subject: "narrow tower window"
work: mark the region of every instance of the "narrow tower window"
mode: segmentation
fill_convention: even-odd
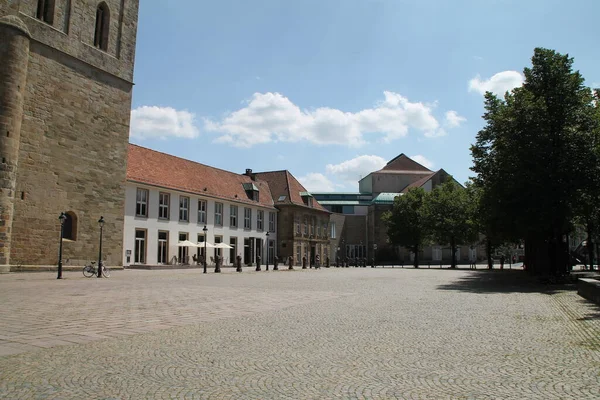
[[[49,24],[53,25],[54,10],[55,0],[38,0],[38,3],[36,17],[41,20]]]
[[[98,6],[96,14],[96,20],[94,40],[94,46],[104,51],[107,51],[108,46],[110,15],[109,9],[106,3],[102,1]]]

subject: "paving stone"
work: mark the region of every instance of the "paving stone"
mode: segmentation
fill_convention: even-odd
[[[203,275],[194,270],[166,271],[116,271],[110,279],[96,280],[67,274],[67,280],[57,283],[50,274],[12,275],[0,276],[0,325],[3,331],[23,332],[20,342],[4,332],[0,345],[0,398],[19,399],[55,398],[68,399],[95,398],[118,399],[455,399],[597,399],[600,395],[600,310],[565,288],[521,283],[522,271],[448,271],[369,268]],[[34,342],[49,347],[33,351]]]

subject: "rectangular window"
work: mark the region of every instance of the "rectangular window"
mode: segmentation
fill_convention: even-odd
[[[257,213],[257,230],[262,231],[263,229],[264,210],[258,210]]]
[[[237,227],[237,222],[238,206],[230,205],[230,227]]]
[[[275,212],[269,212],[269,232],[275,232],[275,216],[276,216]]]
[[[317,232],[317,236],[319,236],[320,238],[321,232],[321,225],[319,221],[317,221],[316,224]]]
[[[326,240],[327,239],[328,231],[328,224],[325,220],[323,223],[323,236]]]
[[[146,229],[135,229],[135,244],[134,259],[134,263],[141,264],[146,264]]]
[[[143,217],[148,217],[148,203],[149,191],[146,189],[142,189],[138,188],[136,196],[136,216]]]
[[[188,247],[180,246],[178,246],[178,262],[181,264],[189,264],[189,256]],[[178,237],[180,242],[183,241],[188,240],[189,236],[188,233],[182,232],[180,232]]]
[[[168,237],[169,231],[158,231],[158,249],[157,260],[158,264],[168,264]]]
[[[336,237],[336,226],[335,222],[331,222],[330,227],[331,225],[331,239],[335,239]]]
[[[304,224],[303,228],[304,228],[303,230],[305,235],[308,235],[308,217],[305,216],[304,219]]]
[[[294,264],[296,265],[300,265],[301,264],[302,254],[302,248],[300,244],[299,243],[296,247],[296,259]]]
[[[300,217],[299,215],[295,215],[295,219],[296,231],[297,234],[301,234],[301,228]]]
[[[229,264],[231,264],[235,265],[236,261],[237,253],[237,238],[235,237],[230,237],[230,243],[229,243],[232,248],[229,252]]]
[[[214,221],[215,226],[222,226],[223,224],[223,219],[222,221],[223,213],[223,203],[215,203],[215,223]]]
[[[204,200],[198,200],[198,224],[206,224],[207,206],[207,202]]]
[[[274,241],[272,240],[268,240],[268,245],[267,256],[269,263],[273,264],[274,262]]]
[[[315,233],[315,222],[314,217],[312,218],[310,218],[310,235],[314,235]]]
[[[161,192],[160,194],[159,192],[159,207],[158,218],[161,219],[169,219],[170,194]]]
[[[252,210],[249,208],[244,208],[244,229],[251,229],[251,220]]]
[[[179,207],[179,221],[186,222],[190,221],[189,220],[189,197],[184,196],[180,196]]]
[[[202,265],[203,265],[204,261],[205,251],[205,246],[204,244],[205,240],[204,233],[198,233],[197,238],[197,243],[199,246],[197,249],[197,255],[198,263]]]

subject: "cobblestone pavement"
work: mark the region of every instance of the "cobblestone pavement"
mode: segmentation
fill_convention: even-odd
[[[110,279],[83,278],[78,272],[66,273],[66,280],[58,281],[49,273],[0,275],[0,398],[13,399],[382,399],[600,399],[600,309],[568,290],[550,291],[552,286],[540,287],[517,283],[522,271],[496,271],[332,268],[328,269],[249,273],[202,274],[197,270],[165,271],[115,271]]]

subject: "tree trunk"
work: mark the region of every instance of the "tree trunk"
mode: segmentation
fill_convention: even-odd
[[[593,238],[594,228],[592,221],[588,221],[587,228],[587,237],[586,248],[587,246],[589,260],[590,270],[593,270],[594,260],[594,247],[592,239]]]
[[[419,268],[419,245],[415,245],[413,249],[414,255],[415,253],[414,260],[414,268]]]
[[[456,243],[454,237],[452,237],[450,242],[451,250],[451,268],[456,268]]]
[[[491,269],[493,268],[492,247],[491,239],[487,238],[486,239],[486,250],[487,256],[488,268]]]

